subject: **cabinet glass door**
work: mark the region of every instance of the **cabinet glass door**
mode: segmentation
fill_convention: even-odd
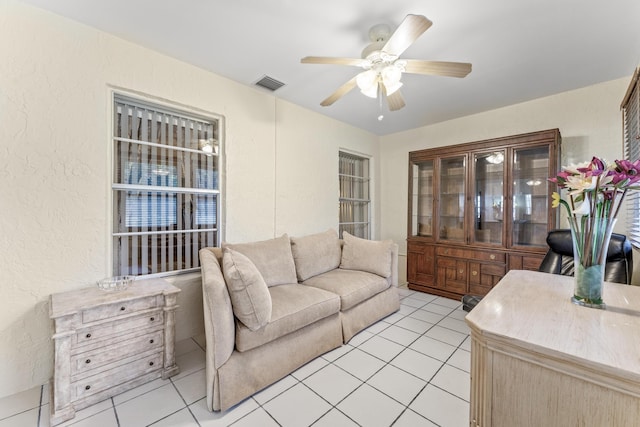
[[[412,235],[429,237],[433,236],[433,186],[434,164],[433,160],[428,160],[412,166],[412,226]]]
[[[505,156],[505,150],[474,154],[474,183],[473,216],[474,230],[473,237],[475,242],[502,245],[503,241],[503,209],[504,205],[503,194],[503,187]]]
[[[439,223],[439,238],[451,241],[465,242],[464,226],[465,198],[466,193],[465,166],[465,156],[457,156],[459,157],[446,158],[440,159],[440,178]]]
[[[514,150],[512,201],[512,238],[513,246],[536,246],[545,247],[547,233],[549,226],[549,202],[550,198],[549,187],[547,179],[550,175],[550,152],[548,146],[519,149]]]

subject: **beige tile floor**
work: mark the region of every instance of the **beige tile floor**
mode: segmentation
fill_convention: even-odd
[[[401,309],[355,336],[349,343],[318,358],[224,413],[211,413],[205,407],[205,360],[203,336],[180,341],[176,345],[179,374],[167,380],[156,380],[77,412],[76,417],[62,425],[105,427],[169,426],[173,427],[208,426],[332,426],[446,426],[459,427],[468,426],[470,379],[470,341],[468,328],[464,322],[465,313],[458,301],[401,288]],[[0,427],[49,427],[49,392],[46,384],[27,391],[0,399]]]

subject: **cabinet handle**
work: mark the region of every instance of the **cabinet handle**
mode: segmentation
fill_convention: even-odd
[[[459,274],[463,274],[464,270],[460,269],[459,272]]]
[[[472,275],[475,276],[478,274],[477,271],[472,271]]]
[[[85,388],[85,390],[90,390],[91,386],[90,385],[86,385]]]
[[[150,320],[150,321],[154,321],[155,319],[155,317],[151,317]]]
[[[154,340],[152,339],[149,341],[152,345],[154,342]]]
[[[490,257],[491,260],[495,260],[496,257],[495,254],[491,254]]]
[[[120,308],[120,311],[125,311],[126,308],[123,306]]]
[[[149,361],[149,366],[153,366],[154,364],[154,363],[152,360],[150,363]]]
[[[91,333],[87,333],[89,334],[86,334],[86,338],[91,338]]]
[[[91,361],[92,360],[88,359],[84,362],[87,364],[91,363]]]

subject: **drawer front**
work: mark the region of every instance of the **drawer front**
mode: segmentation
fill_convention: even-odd
[[[163,344],[164,330],[157,330],[157,331],[145,334],[132,338],[116,342],[110,345],[82,353],[72,357],[71,362],[71,375],[86,373],[90,375],[92,370],[97,369],[111,363],[133,355],[145,353],[153,349],[160,349]]]
[[[137,311],[155,308],[157,305],[155,296],[147,297],[98,306],[82,311],[82,322],[87,323],[133,313]]]
[[[76,346],[81,346],[96,341],[104,339],[117,334],[121,334],[129,331],[161,325],[163,324],[163,310],[156,310],[139,316],[135,316],[117,320],[101,325],[87,328],[77,331],[76,336]]]
[[[492,262],[505,263],[506,259],[506,254],[501,252],[486,251],[473,251],[473,259]]]
[[[108,389],[145,374],[162,368],[163,360],[162,351],[118,367],[86,378],[72,383],[72,400],[77,400]]]
[[[468,260],[477,260],[493,262],[505,263],[506,258],[505,253],[494,251],[480,251],[468,249],[445,247],[438,247],[436,251],[437,255],[450,257],[461,258]]]

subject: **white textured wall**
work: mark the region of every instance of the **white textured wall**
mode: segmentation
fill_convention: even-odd
[[[96,280],[109,275],[110,255],[110,93],[114,87],[131,90],[225,116],[225,239],[236,242],[267,239],[285,232],[298,235],[337,227],[337,148],[342,147],[377,157],[378,137],[281,101],[265,92],[245,86],[41,10],[10,0],[0,0],[0,281],[2,292],[0,303],[0,397],[24,390],[47,381],[52,373],[52,346],[47,297],[52,293],[88,286]],[[200,276],[193,274],[174,278],[181,290],[177,323],[178,340],[203,331]]]
[[[408,168],[408,152],[416,150],[475,141],[548,129],[559,128],[562,136],[562,165],[589,160],[595,155],[611,161],[622,157],[622,133],[620,105],[631,77],[624,78],[507,107],[396,134],[381,137],[380,156],[382,160],[381,171],[382,188],[381,217],[384,237],[393,239],[401,244],[402,263],[406,266]],[[616,231],[623,232],[625,220],[620,217]],[[401,279],[406,281],[406,273]]]

